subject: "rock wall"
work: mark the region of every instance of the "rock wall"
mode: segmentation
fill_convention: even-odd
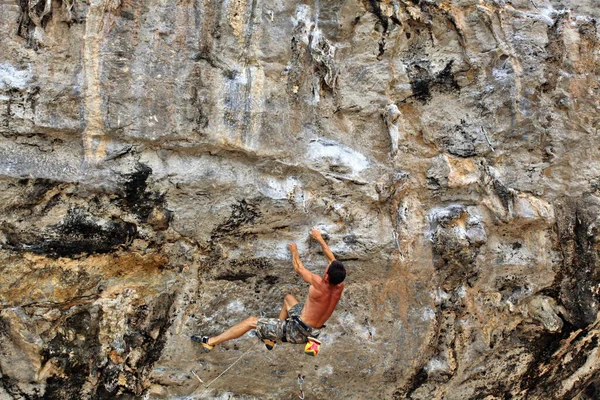
[[[181,0],[5,0],[0,6],[0,399],[296,398],[299,373],[308,399],[595,399],[599,390],[600,216],[600,49],[596,1],[494,0],[351,0],[341,1]],[[316,359],[304,356],[300,346],[282,345],[269,352],[250,335],[205,354],[188,339],[192,333],[214,334],[250,315],[276,316],[286,292],[303,299],[307,287],[293,272],[286,244],[295,240],[307,268],[320,274],[327,263],[306,232],[317,225],[349,272],[345,293],[324,334],[322,351]],[[210,382],[248,350],[248,354],[216,382]]]

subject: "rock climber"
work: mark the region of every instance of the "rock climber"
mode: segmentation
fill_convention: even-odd
[[[320,330],[333,312],[342,294],[346,273],[345,268],[341,262],[337,261],[323,238],[318,228],[314,228],[310,231],[309,235],[320,244],[329,264],[324,272],[323,277],[311,272],[304,267],[299,257],[296,243],[289,243],[288,248],[291,252],[294,271],[300,275],[309,285],[308,295],[305,304],[301,303],[291,294],[287,294],[284,298],[283,305],[278,318],[264,318],[250,317],[217,336],[213,337],[195,335],[191,336],[192,340],[200,343],[205,351],[209,352],[213,347],[226,341],[240,337],[251,329],[256,329],[258,337],[265,343],[267,349],[271,350],[277,341],[293,343],[306,343],[311,338],[318,338]]]

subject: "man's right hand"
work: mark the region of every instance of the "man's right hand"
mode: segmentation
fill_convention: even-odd
[[[289,243],[288,246],[288,248],[292,254],[297,253],[298,249],[297,251],[297,245],[294,243]]]
[[[318,240],[316,241],[322,240],[322,236],[320,231],[319,228],[315,227],[313,227],[309,234],[313,239]]]
[[[322,237],[321,232],[318,227],[313,227],[309,234],[312,238],[316,240],[321,246],[324,254],[328,261],[330,263],[335,260],[335,256],[334,255],[329,248],[325,241]]]

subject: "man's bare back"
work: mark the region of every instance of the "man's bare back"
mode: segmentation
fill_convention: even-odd
[[[313,279],[313,283],[309,288],[308,295],[302,311],[301,318],[304,322],[313,327],[317,328],[321,328],[323,324],[327,321],[333,312],[342,294],[344,287],[343,282],[338,285],[332,286],[327,283],[320,277]]]

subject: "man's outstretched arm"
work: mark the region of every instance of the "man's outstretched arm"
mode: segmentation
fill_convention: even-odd
[[[313,276],[314,274],[305,268],[299,257],[296,243],[288,243],[288,249],[290,250],[292,257],[292,261],[293,267],[296,273],[297,273],[301,276],[303,280],[312,285],[313,283]]]
[[[323,238],[322,238],[320,230],[318,228],[314,227],[310,232],[310,236],[318,242],[321,246],[325,256],[327,259],[329,263],[330,263],[335,260],[335,257]]]

